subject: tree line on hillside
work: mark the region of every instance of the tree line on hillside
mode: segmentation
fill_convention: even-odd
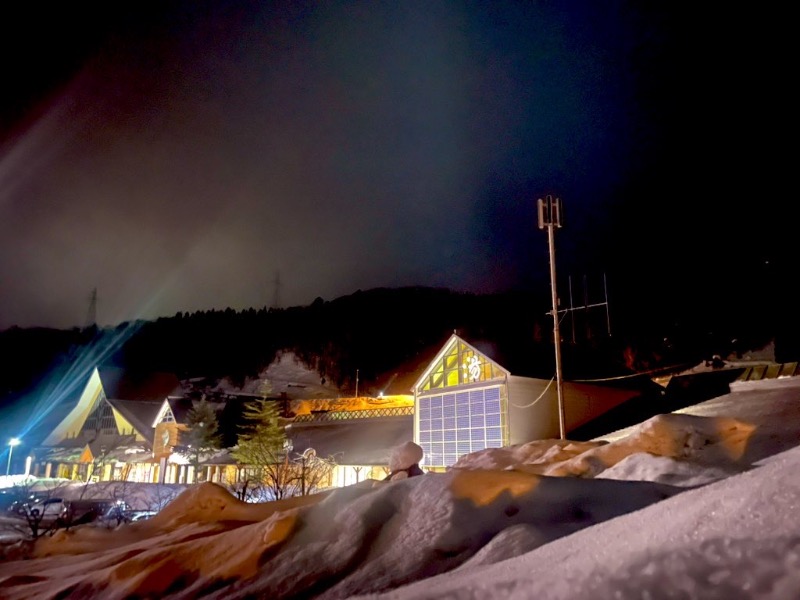
[[[305,307],[197,311],[149,321],[125,322],[116,327],[63,330],[11,328],[0,333],[0,350],[8,360],[0,391],[5,398],[25,393],[50,371],[66,368],[79,359],[141,372],[166,371],[185,379],[196,377],[229,377],[236,383],[255,376],[272,362],[278,350],[289,349],[340,389],[352,389],[357,369],[361,380],[366,382],[408,361],[425,349],[443,342],[455,331],[467,340],[481,338],[515,340],[539,346],[541,357],[552,356],[552,321],[548,289],[538,294],[523,292],[481,295],[426,287],[382,288],[358,292],[328,302],[319,298]],[[575,336],[565,315],[561,333],[565,346],[589,347],[632,370],[644,371],[676,363],[704,360],[713,354],[726,354],[734,343],[745,348],[749,344],[767,342],[725,331],[712,337],[699,325],[653,329],[646,318],[612,314],[613,336],[600,324]]]

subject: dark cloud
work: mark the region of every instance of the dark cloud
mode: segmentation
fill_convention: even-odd
[[[653,191],[653,208],[641,212],[657,230],[660,211],[673,211],[669,197],[700,172],[694,162],[682,173],[674,152],[684,142],[673,138],[698,123],[679,84],[701,82],[690,55],[702,56],[711,43],[700,43],[681,8],[614,1],[565,3],[424,3],[172,2],[149,14],[133,4],[102,13],[59,10],[49,15],[20,10],[11,44],[19,44],[3,107],[3,137],[0,160],[0,327],[41,325],[67,327],[83,324],[92,288],[98,290],[97,316],[101,325],[204,309],[263,307],[273,303],[279,276],[281,305],[298,305],[378,286],[433,285],[481,292],[547,283],[547,236],[535,227],[535,199],[552,192],[564,199],[568,224],[558,235],[566,271],[605,270],[634,250],[620,252],[620,205],[648,201],[636,194]],[[654,181],[653,167],[678,181]],[[714,142],[701,135],[704,149]]]

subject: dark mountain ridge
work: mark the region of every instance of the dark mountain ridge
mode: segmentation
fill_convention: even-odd
[[[0,350],[7,359],[1,379],[0,407],[6,417],[11,406],[23,415],[19,401],[54,380],[101,365],[120,367],[134,373],[165,371],[184,379],[195,377],[228,377],[235,383],[254,376],[271,363],[278,351],[287,348],[341,389],[353,389],[356,372],[366,391],[370,382],[442,343],[455,331],[466,340],[490,340],[501,345],[509,365],[525,362],[527,371],[545,379],[554,376],[553,328],[549,289],[541,293],[519,292],[479,295],[427,287],[376,288],[327,301],[320,298],[304,307],[198,311],[147,321],[125,322],[116,327],[62,330],[13,328],[0,332]],[[710,335],[707,330],[675,327],[666,332],[618,314],[611,310],[565,312],[560,319],[564,378],[594,378],[624,372],[646,372],[679,364],[693,364],[716,354],[725,355],[769,342],[769,333],[737,332],[735,323]],[[777,356],[778,361],[798,358]]]

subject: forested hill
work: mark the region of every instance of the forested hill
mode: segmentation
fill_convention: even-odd
[[[25,391],[47,371],[81,359],[138,371],[166,371],[176,373],[180,378],[229,376],[235,381],[256,374],[272,361],[278,349],[292,349],[311,366],[317,367],[333,383],[345,387],[357,368],[363,381],[378,375],[411,358],[422,349],[441,342],[455,330],[483,335],[512,330],[532,333],[547,321],[546,306],[529,294],[485,295],[462,294],[436,288],[410,287],[393,289],[384,288],[362,291],[330,301],[318,298],[309,306],[281,309],[215,310],[184,313],[151,321],[125,322],[116,327],[63,330],[13,328],[0,333],[0,351],[10,360],[3,376],[3,394],[8,395]]]
[[[485,295],[464,294],[436,288],[412,287],[362,291],[330,301],[316,300],[308,306],[282,309],[216,310],[182,314],[156,320],[123,323],[116,327],[63,330],[13,328],[0,333],[0,352],[6,357],[2,377],[2,401],[29,392],[47,374],[77,363],[114,365],[135,371],[169,371],[181,378],[229,376],[235,382],[256,374],[273,360],[277,350],[290,349],[342,389],[350,388],[356,371],[365,382],[397,367],[433,345],[443,343],[455,330],[468,341],[475,339],[492,339],[538,345],[542,357],[552,357],[552,325],[549,290],[539,295],[524,293]],[[718,349],[709,347],[703,338],[686,331],[682,337],[667,340],[663,332],[631,327],[632,334],[617,326],[613,339],[609,334],[604,308],[598,315],[581,314],[564,316],[561,334],[567,346],[591,347],[597,356],[602,354],[609,363],[620,363],[634,370],[645,370],[680,361],[700,360]]]

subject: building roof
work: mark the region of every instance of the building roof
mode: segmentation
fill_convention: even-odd
[[[164,372],[142,373],[129,372],[119,368],[102,366],[97,368],[107,399],[147,401],[162,401],[169,396],[182,396],[183,392],[180,382],[176,375]]]
[[[152,456],[144,443],[135,440],[133,436],[125,436],[101,434],[99,437],[88,443],[88,446],[93,458],[97,460],[101,459],[105,461],[110,461],[115,460],[121,462],[129,462],[133,456],[140,456],[146,454],[148,458]]]
[[[68,449],[74,444],[68,440],[85,424],[97,399],[97,394],[102,386],[105,401],[143,438],[152,444],[154,432],[153,423],[163,403],[170,395],[183,393],[176,375],[160,372],[145,374],[135,374],[118,368],[101,366],[91,369],[86,378],[69,398],[67,402],[60,403],[54,411],[53,420],[39,443],[48,446],[60,446]],[[127,430],[118,432],[120,436],[130,435],[135,432]],[[88,441],[86,436],[82,435],[76,437],[84,444]]]
[[[166,400],[172,413],[173,417],[177,423],[186,423],[187,417],[189,412],[193,406],[193,402],[192,398],[184,396],[178,397],[170,397]]]
[[[549,379],[555,376],[555,350],[553,344],[534,340],[533,336],[518,332],[511,332],[497,336],[475,335],[468,333],[454,333],[446,338],[419,351],[410,359],[381,375],[363,389],[376,397],[381,391],[385,395],[412,394],[414,386],[439,353],[444,350],[455,336],[515,376]],[[562,378],[577,381],[627,377],[636,373],[609,357],[610,353],[603,350],[601,344],[595,345],[562,343],[561,348]]]
[[[413,441],[413,414],[395,417],[329,422],[307,423],[294,423],[287,427],[287,433],[292,445],[292,453],[301,453],[312,447],[320,458],[333,457],[339,465],[387,465],[392,449],[408,441]]]
[[[69,446],[63,445],[56,447],[51,447],[37,448],[35,451],[37,461],[46,462],[61,462],[78,463],[86,445],[85,442],[80,445]]]
[[[164,401],[128,400],[112,399],[108,397],[108,402],[116,409],[131,423],[138,433],[144,437],[152,444],[154,435],[153,423]]]
[[[152,445],[154,433],[153,423],[165,399],[183,394],[179,379],[174,374],[165,372],[137,373],[114,367],[100,366],[97,370],[107,400],[136,430],[140,434]]]
[[[415,383],[424,370],[429,366],[443,346],[446,341],[430,345],[418,351],[415,355],[388,371],[380,375],[363,387],[363,391],[374,397],[381,395],[388,396],[413,394],[413,388]]]
[[[553,344],[548,342],[537,342],[532,336],[514,335],[507,335],[493,339],[464,337],[465,341],[516,376],[549,379],[555,375],[555,349]],[[562,376],[566,380],[574,381],[604,379],[636,374],[621,363],[610,358],[610,353],[600,345],[562,343],[560,347]]]

